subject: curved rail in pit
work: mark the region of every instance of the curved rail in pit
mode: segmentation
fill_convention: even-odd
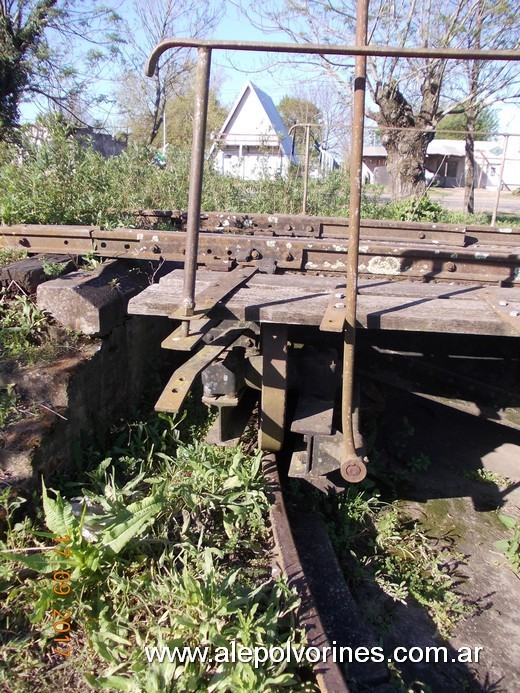
[[[276,461],[274,453],[264,456],[262,465],[264,474],[268,482],[271,499],[270,522],[276,549],[276,558],[282,571],[286,576],[290,587],[296,589],[301,599],[301,604],[298,611],[298,619],[300,626],[304,629],[308,645],[321,648],[330,647],[330,642],[317,609],[296,548],[284,502]],[[314,670],[318,684],[322,693],[348,693],[348,688],[338,663],[330,661],[316,663]]]
[[[348,693],[349,689],[337,660],[338,651],[342,660],[342,652],[375,647],[379,641],[367,626],[348,588],[322,520],[312,513],[287,512],[284,501],[275,454],[264,455],[262,468],[269,485],[271,507],[270,514],[271,526],[276,549],[275,566],[279,566],[286,576],[290,587],[296,590],[300,598],[297,619],[305,634],[308,647],[316,648],[328,656],[314,665],[316,679],[322,693]],[[348,673],[363,690],[386,691],[390,673],[384,662],[357,662],[349,658]]]

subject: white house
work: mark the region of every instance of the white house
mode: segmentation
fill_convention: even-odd
[[[504,157],[505,138],[501,137],[495,141],[475,141],[475,187],[480,188],[496,189],[500,182],[500,169],[504,160],[502,184],[504,188],[513,189],[520,187],[520,137],[510,135]],[[427,179],[434,178],[441,187],[464,187],[465,144],[464,140],[453,140],[435,139],[428,144],[426,161]],[[363,152],[364,175],[370,182],[387,183],[389,178],[386,169],[386,149],[382,146],[365,146]]]
[[[218,134],[215,137],[211,150],[215,157],[215,166],[220,172],[235,175],[248,180],[279,174],[285,175],[291,161],[296,161],[296,157],[292,152],[292,141],[282,120],[270,96],[249,81],[247,81]]]

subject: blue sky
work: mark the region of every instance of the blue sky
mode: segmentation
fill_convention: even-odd
[[[286,63],[276,69],[267,70],[265,66],[269,59],[267,54],[242,51],[227,52],[221,51],[213,51],[212,71],[220,85],[219,94],[222,102],[227,106],[232,106],[245,81],[249,79],[270,95],[277,104],[285,94],[294,94],[299,85],[318,83],[324,79],[313,74],[302,75],[301,68],[297,72]],[[220,23],[207,37],[234,40],[266,41],[287,42],[289,38],[282,32],[266,33],[251,25],[232,2],[224,1],[225,15]],[[520,132],[520,106],[500,106],[500,131]],[[23,106],[23,120],[33,120],[37,111],[31,106]],[[125,0],[121,6],[121,11],[131,7],[131,0]]]

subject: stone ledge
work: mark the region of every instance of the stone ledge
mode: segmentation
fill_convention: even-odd
[[[39,285],[50,280],[45,273],[43,266],[44,259],[49,263],[56,265],[63,264],[64,266],[60,274],[64,274],[73,270],[76,266],[68,256],[51,254],[46,254],[23,259],[0,268],[0,286],[8,286],[12,283],[14,283],[29,293],[34,292]]]
[[[118,260],[112,260],[101,265],[92,272],[78,271],[40,285],[37,291],[37,303],[40,309],[45,310],[64,326],[90,336],[105,336],[116,326],[122,323],[127,313],[128,300],[143,290],[149,283],[148,274],[136,265]]]

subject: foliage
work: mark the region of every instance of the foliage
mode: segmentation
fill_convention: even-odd
[[[52,278],[60,276],[66,268],[68,263],[63,261],[63,263],[50,261],[46,256],[42,256],[41,261],[44,274],[47,278]]]
[[[67,0],[15,0],[0,5],[0,140],[13,135],[12,130],[18,123],[20,102],[24,96],[30,95],[34,98],[46,98],[69,112],[78,111],[79,94],[86,98],[86,89],[107,53],[113,56],[119,37],[113,30],[120,18],[111,8],[100,6],[90,0],[81,3]],[[82,62],[89,75],[81,75],[78,66]],[[84,48],[83,57],[79,56],[81,44]],[[98,43],[96,51],[91,48],[94,43]]]
[[[4,267],[8,265],[23,259],[27,257],[27,251],[24,249],[4,248],[0,248],[0,268]]]
[[[267,501],[260,469],[260,454],[246,457],[240,449],[219,449],[203,445],[181,443],[176,432],[176,421],[165,416],[146,424],[139,423],[123,429],[108,454],[90,453],[89,459],[94,465],[87,481],[52,492],[43,487],[44,529],[37,520],[14,523],[14,509],[9,510],[9,528],[1,545],[0,590],[9,597],[2,616],[2,625],[18,635],[1,641],[0,648],[5,667],[0,672],[2,684],[20,681],[20,691],[30,671],[33,686],[51,681],[58,688],[89,686],[114,690],[266,690],[292,685],[301,690],[311,690],[293,664],[266,664],[257,669],[246,663],[146,664],[144,646],[187,646],[230,647],[232,640],[243,646],[300,643],[301,635],[294,626],[295,597],[282,582],[271,581],[265,559]],[[57,609],[70,611],[72,658],[66,660],[51,654],[53,636],[51,601]],[[52,575],[57,570],[68,571],[70,589],[53,590]],[[54,536],[69,537],[62,556],[52,549]],[[25,576],[13,570],[13,565],[25,566]],[[20,643],[27,642],[23,658],[19,654]]]
[[[53,328],[50,318],[40,310],[31,298],[22,292],[13,297],[7,289],[0,289],[0,359],[13,359],[22,364],[33,363],[43,358],[49,358],[69,348],[77,342],[74,334]]]
[[[504,552],[511,564],[514,571],[520,574],[520,524],[515,518],[500,514],[499,518],[504,525],[513,532],[512,536],[508,539],[498,541],[494,544],[496,548]]]
[[[10,422],[16,417],[17,413],[16,404],[17,406],[17,397],[14,384],[7,384],[5,386],[0,384],[0,429],[5,429]]]
[[[195,88],[190,82],[175,90],[177,93],[167,99],[165,103],[165,141],[169,147],[174,147],[175,151],[182,150],[189,150],[192,141],[193,131],[193,106],[195,98]],[[138,104],[132,103],[135,93],[125,89],[126,109],[126,125],[129,129],[133,141],[146,143],[150,142],[152,126],[150,122],[150,114],[147,118],[139,111]],[[207,125],[207,144],[209,144],[211,133],[217,133],[224,122],[227,112],[218,99],[216,89],[210,89],[208,100]],[[162,147],[163,137],[162,127],[153,137],[152,144],[156,147]]]
[[[121,155],[106,159],[71,136],[69,127],[58,119],[51,119],[44,124],[48,131],[48,139],[39,145],[26,141],[23,146],[12,146],[4,166],[0,167],[0,221],[5,224],[29,223],[98,224],[109,228],[119,225],[132,227],[136,221],[128,210],[149,209],[187,209],[190,160],[189,148],[167,148],[165,168],[161,169],[151,164],[157,150],[138,143],[131,144]],[[264,177],[250,181],[218,173],[210,160],[206,161],[202,201],[202,209],[256,213],[300,213],[303,196],[303,179],[298,167],[292,167],[287,177]],[[368,186],[363,196],[361,213],[364,218],[385,218],[457,223],[460,215],[450,215],[438,204],[426,196],[392,203],[381,203],[379,189]],[[346,169],[338,169],[322,177],[308,180],[308,213],[329,216],[349,216],[349,177]]]
[[[405,59],[382,60],[376,57],[369,57],[366,84],[368,93],[376,108],[365,113],[381,127],[383,144],[387,151],[393,199],[419,194],[425,190],[424,164],[427,145],[432,140],[435,126],[445,112],[470,101],[482,105],[516,94],[517,71],[512,63],[507,65],[494,61],[460,61]],[[368,35],[372,44],[428,48],[517,48],[520,22],[516,3],[506,0],[498,5],[488,0],[471,3],[459,0],[448,4],[442,0],[431,0],[425,12],[422,6],[402,0],[390,3],[381,0],[371,3],[368,21]],[[325,3],[320,0],[301,2],[267,0],[262,3],[248,2],[248,20],[264,30],[283,31],[294,42],[345,45],[353,43],[356,28],[357,8],[354,0]],[[350,101],[353,85],[350,61],[338,56],[332,60],[328,57],[295,56],[291,60],[305,70],[305,79],[310,82],[313,65],[323,77],[329,77],[343,94],[346,104]],[[480,64],[478,80],[469,82],[465,70]],[[449,103],[449,108],[442,108],[440,104]]]
[[[455,140],[460,140],[465,138],[465,132],[467,129],[467,113],[464,111],[460,113],[451,113],[443,117],[437,125],[436,132],[436,138]],[[492,139],[494,133],[498,132],[498,117],[495,111],[488,107],[481,110],[476,119],[475,140],[487,140]]]
[[[223,7],[208,0],[198,0],[195,6],[182,0],[133,0],[133,19],[125,23],[126,42],[121,48],[124,70],[118,96],[120,107],[133,134],[148,145],[159,139],[165,111],[168,128],[177,118],[174,110],[168,107],[168,102],[182,104],[182,100],[192,92],[191,87],[195,80],[195,68],[192,53],[184,49],[170,50],[161,57],[156,66],[152,78],[146,77],[142,70],[153,48],[165,39],[181,35],[196,38],[206,38],[222,15]]]
[[[407,221],[444,222],[448,220],[446,210],[438,202],[431,200],[427,195],[423,195],[417,198],[410,198],[396,201],[391,203],[387,209],[391,218]]]
[[[304,503],[322,515],[346,579],[354,593],[375,583],[386,596],[378,604],[374,603],[374,621],[381,628],[383,614],[387,614],[391,607],[387,602],[418,603],[426,609],[441,634],[446,637],[457,622],[468,615],[472,609],[455,590],[461,576],[455,574],[455,566],[462,558],[451,551],[449,540],[427,534],[418,522],[410,518],[397,501],[386,500],[381,490],[377,488],[372,480],[368,479],[355,486],[349,486],[343,494],[335,497],[326,497],[316,493],[306,496]],[[295,503],[301,504],[302,499],[297,496],[298,486],[292,486]]]

